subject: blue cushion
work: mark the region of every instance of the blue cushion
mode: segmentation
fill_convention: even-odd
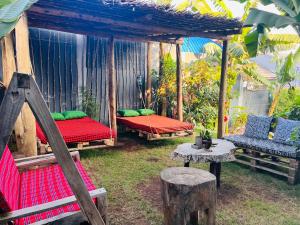
[[[243,135],[234,135],[232,136],[228,136],[224,138],[229,141],[230,141],[235,144],[235,146],[242,148],[255,150],[266,153],[279,156],[291,158],[299,158],[300,156],[300,150],[295,146],[291,146],[275,142],[271,140],[267,140],[254,138],[250,138]]]
[[[262,116],[249,115],[248,118],[246,126],[244,135],[247,137],[263,139],[268,139],[268,137],[272,120],[272,117]]]
[[[278,124],[277,124],[273,140],[274,141],[278,143],[280,143],[290,145],[300,146],[300,139],[299,135],[300,125],[300,121],[289,120],[287,119],[279,118],[278,120]],[[297,132],[296,139],[297,140],[291,140],[291,136],[293,132]]]

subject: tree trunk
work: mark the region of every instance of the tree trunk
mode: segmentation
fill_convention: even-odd
[[[26,156],[32,156],[37,155],[36,127],[35,122],[35,118],[31,111],[31,110],[27,103],[25,103],[19,116],[17,120],[15,128],[16,138],[18,150]],[[23,15],[20,19],[15,28],[16,48],[17,71],[21,73],[30,74],[32,73],[32,68],[30,56],[29,45],[29,33],[26,15]]]
[[[268,115],[271,116],[272,116],[278,104],[281,91],[282,91],[282,87],[277,88],[274,92],[273,97],[274,97],[270,107],[269,110]]]

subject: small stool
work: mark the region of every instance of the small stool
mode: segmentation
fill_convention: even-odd
[[[207,171],[194,168],[180,167],[165,168],[161,173],[161,193],[163,202],[165,225],[197,225],[199,221],[199,212],[205,212],[206,220],[206,225],[215,225],[216,203],[216,177]]]

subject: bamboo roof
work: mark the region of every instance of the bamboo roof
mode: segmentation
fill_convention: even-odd
[[[52,29],[75,33],[108,37],[114,36],[115,38],[148,41],[174,42],[183,37],[206,37],[220,39],[226,39],[228,35],[240,34],[243,24],[236,19],[228,19],[224,17],[214,17],[210,15],[204,15],[193,13],[188,11],[180,12],[169,6],[161,6],[136,0],[58,0],[40,0],[28,10],[28,17],[30,26],[35,27]]]

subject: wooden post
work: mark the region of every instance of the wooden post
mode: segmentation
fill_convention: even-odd
[[[183,86],[181,66],[182,65],[181,54],[181,46],[178,44],[176,44],[176,68],[177,86],[177,109],[178,119],[179,121],[183,121],[183,95],[182,84]]]
[[[110,108],[110,117],[111,127],[117,134],[117,125],[116,116],[117,112],[116,107],[117,103],[116,102],[116,77],[115,68],[114,49],[114,39],[112,36],[109,40],[108,45],[108,67],[109,72],[108,77],[109,75],[109,98],[110,104],[109,102]],[[115,144],[117,143],[117,135],[114,140]]]
[[[164,59],[164,51],[163,44],[161,41],[159,44],[159,79],[161,80],[163,76]],[[166,96],[162,96],[161,114],[162,116],[166,116],[167,114],[167,100]]]
[[[222,138],[224,135],[224,110],[225,106],[226,90],[227,71],[228,57],[227,53],[228,51],[228,40],[224,40],[223,42],[222,57],[221,71],[220,86],[219,98],[218,113],[218,131],[217,136],[218,138]]]
[[[25,103],[17,120],[15,128],[17,144],[18,150],[27,156],[32,156],[37,155],[36,127],[35,123],[35,119],[27,103]],[[27,19],[26,15],[22,15],[20,19],[15,28],[16,48],[17,70],[20,74],[21,73],[31,74],[32,70],[32,66],[30,57],[29,42],[29,33]]]
[[[153,43],[149,42],[147,44],[147,88],[146,92],[147,102],[147,107],[149,108],[151,104],[152,100],[152,78],[151,74],[152,58],[152,44]]]
[[[3,68],[3,83],[6,88],[9,86],[10,82],[14,72],[16,71],[16,66],[14,52],[14,48],[12,39],[11,34],[8,34],[7,36],[2,39],[1,40],[2,60]]]

